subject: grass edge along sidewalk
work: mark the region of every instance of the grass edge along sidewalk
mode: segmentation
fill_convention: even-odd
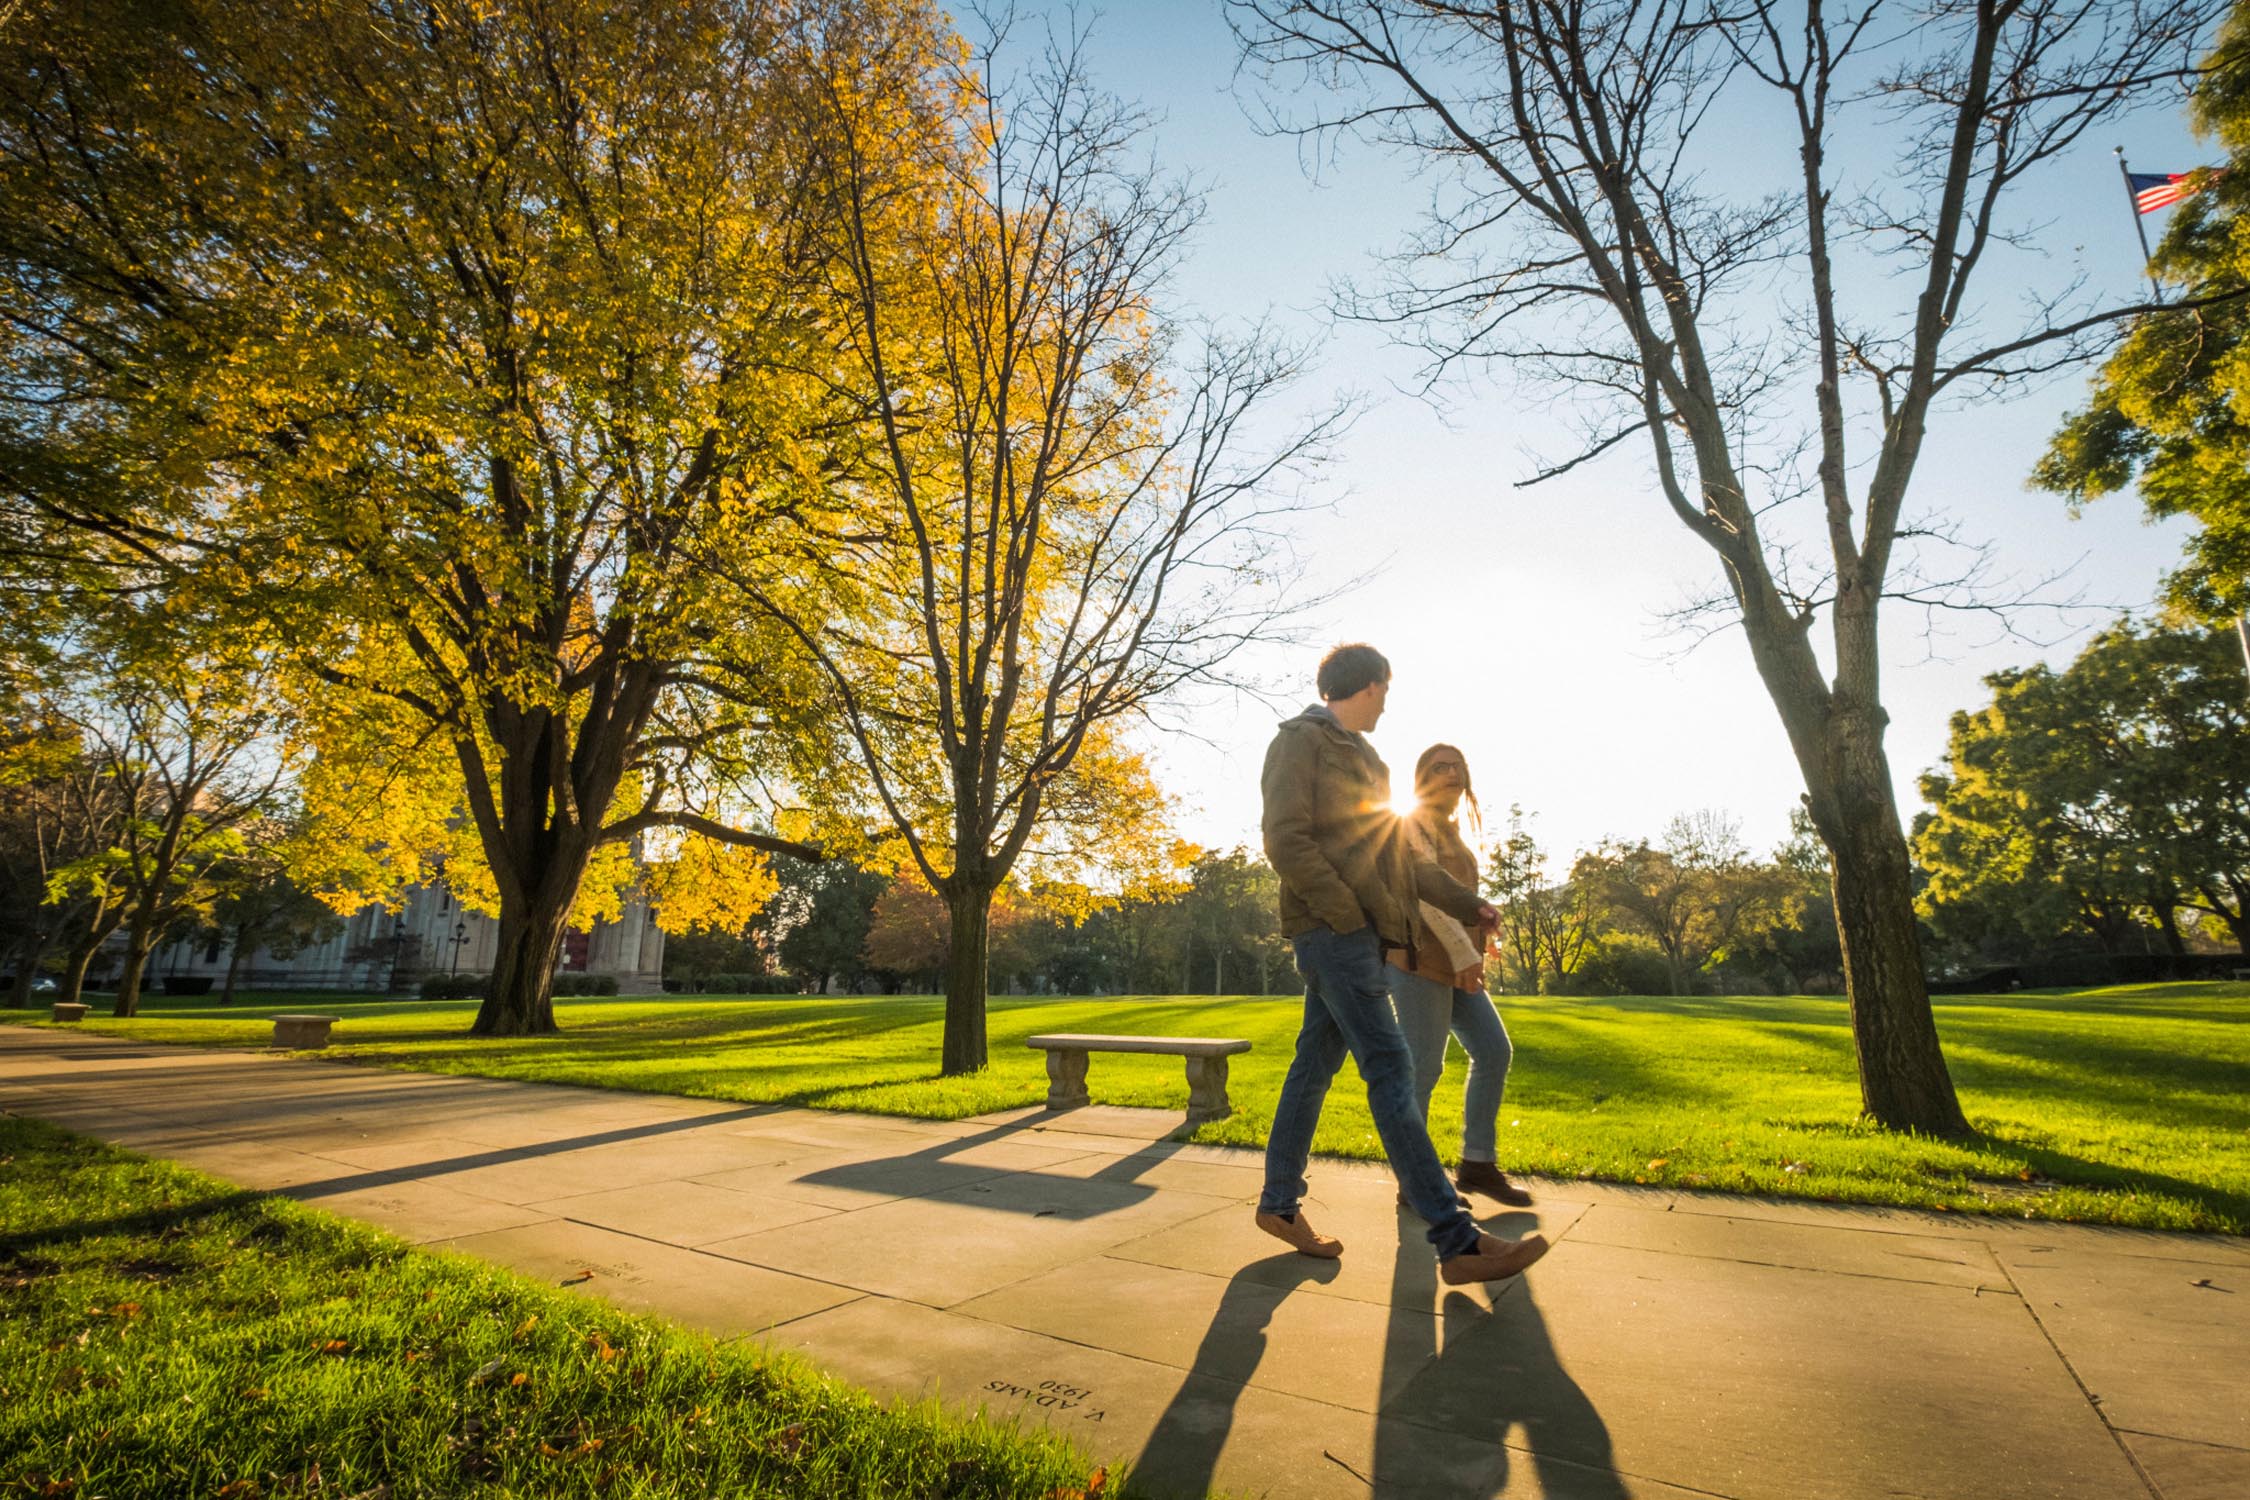
[[[418,1496],[775,1496],[1088,1497],[1118,1487],[1052,1434],[945,1416],[934,1404],[886,1405],[788,1355],[710,1337],[552,1288],[460,1256],[417,1249],[379,1231],[19,1117],[0,1115],[0,1496],[266,1499],[306,1494],[388,1500]]]
[[[1882,1131],[1861,1121],[1846,1002],[1825,997],[1501,997],[1516,1048],[1498,1142],[1502,1168],[1543,1177],[2157,1229],[2243,1233],[2250,1225],[2250,984],[2220,982],[1941,998],[1936,1013],[1955,1082],[1977,1136],[1948,1140]],[[475,1003],[264,995],[224,1008],[205,999],[155,998],[137,1019],[91,1015],[76,1028],[130,1041],[264,1049],[273,1012],[314,1008],[344,1017],[325,1060],[426,1072],[946,1120],[1040,1103],[1048,1088],[1042,1058],[1022,1041],[1040,1030],[1236,1036],[1254,1041],[1229,1077],[1235,1116],[1197,1129],[1195,1142],[1261,1149],[1302,1010],[1300,997],[995,997],[989,1014],[991,1067],[972,1076],[936,1076],[942,1001],[934,996],[582,999],[559,1001],[560,1035],[496,1040],[466,1035]],[[1104,1056],[1087,1080],[1096,1103],[1184,1110],[1187,1083],[1175,1059]],[[1313,1149],[1326,1155],[1379,1161],[1383,1151],[1349,1068],[1329,1099]],[[1459,1142],[1462,1064],[1457,1052],[1434,1103],[1432,1133],[1444,1155]],[[0,1021],[42,1022],[31,1012],[0,1012]]]

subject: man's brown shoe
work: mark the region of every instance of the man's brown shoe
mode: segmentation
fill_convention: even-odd
[[[1440,1278],[1449,1285],[1499,1281],[1518,1275],[1545,1254],[1550,1246],[1541,1234],[1533,1233],[1518,1241],[1511,1242],[1481,1233],[1476,1250],[1439,1261]]]
[[[1331,1259],[1341,1257],[1343,1246],[1339,1240],[1321,1235],[1312,1229],[1301,1211],[1291,1219],[1285,1219],[1278,1215],[1260,1212],[1256,1216],[1256,1224],[1262,1230],[1282,1240],[1299,1253],[1316,1258]]]
[[[1511,1182],[1493,1163],[1463,1160],[1456,1174],[1454,1185],[1463,1192],[1477,1191],[1511,1207],[1527,1207],[1534,1201],[1529,1193]]]

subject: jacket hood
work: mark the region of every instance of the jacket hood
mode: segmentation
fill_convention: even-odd
[[[1292,717],[1283,721],[1281,725],[1284,729],[1298,727],[1323,728],[1333,732],[1350,735],[1351,731],[1345,729],[1332,711],[1324,704],[1317,703],[1308,706]]]

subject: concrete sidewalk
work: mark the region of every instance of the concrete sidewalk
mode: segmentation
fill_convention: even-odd
[[[855,1384],[1050,1422],[1099,1460],[1133,1460],[1150,1488],[1177,1495],[1623,1497],[2241,1500],[2250,1494],[2250,1242],[1536,1181],[1537,1209],[1486,1220],[1500,1234],[1542,1229],[1556,1249],[1526,1277],[1489,1292],[1446,1289],[1381,1167],[1316,1161],[1310,1214],[1347,1245],[1340,1264],[1290,1256],[1250,1224],[1260,1173],[1254,1154],[1165,1142],[1177,1117],[1096,1107],[1051,1117],[1038,1109],[945,1124],[374,1070],[249,1053],[141,1045],[53,1030],[0,1027],[0,1106],[703,1328],[797,1349]]]

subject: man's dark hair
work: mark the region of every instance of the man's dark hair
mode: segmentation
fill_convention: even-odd
[[[1316,681],[1318,693],[1324,701],[1334,701],[1352,697],[1374,683],[1389,681],[1392,669],[1386,658],[1372,646],[1362,643],[1350,643],[1335,647],[1325,655],[1319,665]]]

